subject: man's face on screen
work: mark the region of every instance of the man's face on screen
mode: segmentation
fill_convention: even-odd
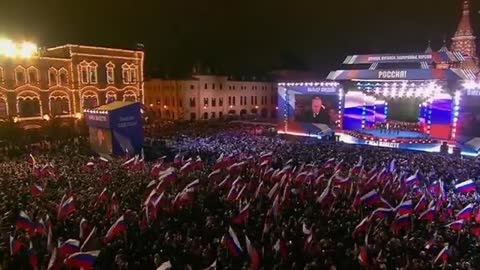
[[[312,99],[312,109],[313,113],[319,113],[322,107],[322,100],[318,97],[316,97]]]

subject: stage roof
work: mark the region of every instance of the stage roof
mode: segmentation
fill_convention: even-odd
[[[357,64],[392,63],[457,63],[465,61],[465,59],[461,53],[457,52],[432,52],[428,53],[416,53],[394,54],[378,54],[356,55],[348,55],[342,64],[348,65]]]
[[[103,105],[95,108],[92,110],[103,111],[111,111],[123,108],[130,105],[134,104],[135,102],[134,102],[115,101],[108,104]]]

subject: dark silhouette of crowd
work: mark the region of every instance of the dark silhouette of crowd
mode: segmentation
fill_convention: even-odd
[[[363,269],[480,269],[479,247],[477,225],[480,220],[477,192],[459,193],[454,185],[470,179],[477,183],[480,167],[474,160],[426,153],[357,146],[314,140],[258,136],[242,129],[235,128],[202,135],[177,136],[166,144],[176,156],[146,161],[141,155],[115,158],[109,161],[91,157],[77,147],[45,153],[38,151],[21,159],[13,159],[0,163],[0,210],[3,241],[1,269],[69,269],[65,262],[69,254],[57,254],[58,250],[64,250],[68,238],[80,241],[81,252],[100,251],[92,269]],[[459,231],[448,225],[456,220],[456,214],[470,202],[473,206],[472,214],[464,220]],[[414,203],[406,222],[400,227],[399,205],[410,200]],[[33,231],[18,225],[20,213],[26,213],[34,226]],[[63,215],[59,213],[68,198],[72,198],[74,209]],[[115,227],[114,234],[110,234],[113,226],[122,216],[126,227]],[[423,213],[434,207],[433,218],[424,219]],[[378,195],[373,202],[364,196],[374,193]],[[12,242],[18,249],[12,251]]]

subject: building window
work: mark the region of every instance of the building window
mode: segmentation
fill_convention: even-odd
[[[114,78],[114,73],[115,65],[111,62],[110,62],[106,64],[106,75],[107,83],[109,84],[113,84],[115,83]]]
[[[190,89],[193,90],[194,90],[195,86],[194,88],[194,85],[190,85]]]
[[[223,112],[219,112],[219,118],[222,118],[223,116]]]
[[[196,113],[190,113],[190,120],[196,120]]]
[[[203,115],[203,119],[208,119],[208,112],[205,112]]]
[[[212,98],[211,103],[212,107],[216,107],[216,98]]]
[[[251,96],[251,103],[249,104],[253,105],[254,103],[254,96]]]
[[[196,105],[195,98],[190,98],[189,102],[190,100],[190,107],[195,107]]]
[[[219,98],[219,105],[220,107],[223,106],[223,98]]]
[[[52,67],[50,67],[48,71],[48,76],[49,84],[50,86],[57,85],[58,83],[58,72],[56,68]]]
[[[254,105],[257,105],[257,96],[255,96],[254,99],[255,103],[254,101]]]
[[[123,84],[134,84],[138,82],[138,67],[134,64],[130,64],[124,63],[122,66],[122,78]]]
[[[160,99],[156,99],[156,105],[159,106],[161,105],[161,100]]]
[[[235,90],[235,88],[237,87],[233,86],[233,90]]]
[[[82,61],[79,65],[79,70],[81,83],[84,84],[96,84],[97,82],[97,69],[98,65],[94,61],[90,62]]]
[[[231,106],[232,104],[232,98],[230,95],[228,98],[228,105]]]
[[[175,107],[176,105],[176,101],[174,97],[172,95],[171,99],[172,105],[173,106]]]
[[[235,100],[235,96],[233,96],[232,102],[234,107],[236,105],[235,102],[236,104]]]
[[[65,68],[61,68],[58,72],[59,76],[59,80],[60,84],[65,86],[66,85],[68,84],[68,72]]]
[[[216,113],[215,112],[211,112],[211,119],[217,118],[216,117]]]
[[[215,90],[215,84],[212,84],[212,89]]]
[[[275,97],[276,96],[271,96],[271,105],[275,105],[276,102]]]
[[[219,86],[220,91],[221,90],[223,89],[223,85],[221,83]]]
[[[205,82],[204,89],[208,89],[208,84],[206,83]]]
[[[39,73],[38,69],[32,66],[28,68],[27,67],[28,79],[29,83],[37,84],[39,81]]]
[[[243,103],[243,98],[244,97],[240,96],[240,104],[242,107]]]
[[[208,98],[204,98],[204,107],[207,106],[208,106]]]
[[[15,69],[15,76],[16,84],[22,84],[26,82],[25,80],[26,78],[26,71],[24,67],[22,66],[17,66]]]

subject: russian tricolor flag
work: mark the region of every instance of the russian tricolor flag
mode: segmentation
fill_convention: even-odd
[[[418,171],[418,169],[414,174],[410,176],[406,179],[405,178],[405,183],[409,186],[419,185],[417,184],[419,184]]]
[[[413,209],[413,205],[412,200],[402,201],[397,207],[396,210],[399,215],[409,214],[412,213]]]
[[[110,228],[107,232],[105,239],[107,242],[112,240],[113,238],[119,234],[123,233],[126,229],[126,225],[123,214]]]
[[[10,234],[9,239],[10,255],[13,256],[14,256],[20,251],[21,247],[21,243],[14,238]]]
[[[57,217],[58,220],[62,220],[66,218],[72,213],[76,210],[75,206],[73,202],[73,198],[71,195],[67,200],[63,201],[62,202],[59,206]]]
[[[33,197],[37,197],[42,195],[44,191],[44,188],[43,188],[35,183],[30,186],[30,191]]]
[[[436,264],[437,262],[441,262],[443,263],[447,261],[448,257],[448,245],[446,245],[439,253],[436,257],[433,262],[433,264]]]
[[[83,252],[79,252],[72,254],[64,260],[64,264],[69,267],[80,268],[78,269],[88,270],[92,269],[96,259],[101,251],[96,250],[98,251]]]
[[[464,225],[464,220],[458,220],[453,222],[452,222],[446,225],[446,227],[447,227],[453,230],[458,231],[462,230],[462,229]]]
[[[63,243],[59,248],[59,252],[64,256],[66,256],[74,253],[79,252],[80,248],[80,241],[75,239],[69,239]]]
[[[426,206],[427,205],[427,201],[425,195],[426,194],[424,194],[417,203],[414,209],[414,211],[418,213],[418,211],[422,211]]]
[[[383,208],[377,208],[372,214],[373,217],[384,218],[392,214],[393,213],[393,209]]]
[[[247,236],[246,234],[245,237],[247,251],[250,257],[251,263],[250,269],[252,269],[254,270],[259,268],[260,262],[260,257],[258,252],[251,243],[251,242]]]
[[[36,227],[35,225],[28,215],[27,215],[22,209],[16,219],[15,224],[16,227],[19,228],[23,229],[30,232],[34,232]]]
[[[239,224],[244,223],[247,219],[249,215],[249,210],[250,204],[248,204],[240,210],[237,216],[234,217],[232,221],[235,224]]]
[[[395,219],[395,223],[397,228],[404,228],[409,226],[410,224],[410,214],[406,214],[404,215],[399,216]]]
[[[461,183],[455,185],[455,188],[457,192],[462,193],[466,193],[477,190],[476,189],[475,187],[475,183],[472,180],[468,180]]]
[[[358,233],[365,232],[366,232],[368,227],[369,221],[369,217],[366,217],[357,225],[352,233],[352,238],[356,238],[355,237]]]
[[[432,221],[434,220],[435,208],[433,207],[434,208],[430,208],[425,211],[420,215],[419,219],[428,221]]]
[[[335,158],[330,158],[332,159],[327,160],[324,165],[324,168],[328,168],[335,167],[336,165],[336,163]]]
[[[456,214],[456,218],[457,220],[464,219],[471,219],[473,208],[473,204],[471,203],[466,206],[466,207],[461,210]]]
[[[371,191],[362,196],[361,196],[360,200],[366,204],[368,205],[372,205],[376,203],[379,199],[379,196],[376,190],[371,190]]]
[[[236,256],[240,256],[241,255],[243,251],[241,247],[238,239],[235,233],[231,227],[230,226],[227,235],[226,233],[225,239],[225,243],[232,254],[232,255]]]

